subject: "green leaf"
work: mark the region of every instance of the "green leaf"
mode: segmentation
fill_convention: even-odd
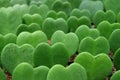
[[[1,54],[2,50],[5,46],[6,45],[10,43],[16,43],[17,36],[11,33],[9,33],[5,35],[1,35],[0,33],[0,67],[1,65]]]
[[[42,28],[43,32],[45,32],[48,38],[49,39],[50,39],[53,33],[58,30],[61,30],[66,33],[68,32],[68,26],[66,21],[62,18],[52,19],[54,18],[46,18],[43,23]]]
[[[113,51],[113,54],[119,47],[120,49],[120,29],[117,29],[113,31],[110,36],[109,40],[111,51]]]
[[[16,11],[12,8],[8,8],[9,11],[7,12],[4,10],[8,10],[4,8],[0,10],[0,19],[1,17],[0,24],[0,29],[1,27],[0,32],[1,34],[14,33],[15,33],[16,29],[16,25],[17,27],[20,23],[21,25],[22,20],[21,22],[20,15],[16,13]]]
[[[120,24],[119,23],[115,23],[111,24],[107,21],[102,21],[97,27],[97,28],[99,31],[101,36],[103,36],[107,39],[109,39],[110,36],[113,31],[117,29],[120,29]]]
[[[42,15],[36,14],[31,15],[29,14],[25,14],[23,17],[23,22],[28,25],[30,25],[32,23],[36,23],[40,25],[41,26],[42,26],[43,20],[41,16]]]
[[[46,80],[47,78],[48,73],[49,69],[48,67],[44,66],[40,66],[35,68],[34,69],[34,74],[33,79],[36,80]]]
[[[81,64],[86,70],[87,74],[88,80],[105,80],[107,76],[111,73],[112,69],[112,63],[108,55],[104,54],[105,53],[101,53],[98,55],[94,56],[92,55],[88,52],[81,52],[83,53],[78,53],[80,54],[76,57],[74,62]]]
[[[82,39],[88,36],[93,38],[94,39],[100,36],[100,32],[96,29],[92,29],[85,25],[82,25],[80,26],[76,29],[75,33],[78,37],[79,39],[79,41],[80,43]]]
[[[82,39],[79,46],[79,50],[77,51],[82,52],[89,52],[93,55],[98,55],[96,54],[102,53],[109,54],[110,48],[109,43],[107,39],[103,37],[99,37],[95,39],[94,39],[90,37],[85,37],[87,38]],[[104,47],[103,48],[103,46],[104,46]]]
[[[110,79],[111,80],[119,80],[120,78],[120,70],[119,70],[115,72]]]
[[[60,43],[57,43],[51,46],[49,44],[45,43],[40,43],[35,49],[34,54],[34,58],[33,56],[35,66],[39,66],[43,65],[49,67],[51,67],[56,64],[61,64],[65,66],[66,66],[69,59],[69,54],[65,45],[64,44],[59,42]]]
[[[115,14],[118,14],[120,11],[120,5],[119,7],[120,1],[118,0],[104,0],[105,9],[107,10],[111,10],[115,12]],[[113,7],[113,5],[114,5],[114,6]]]
[[[46,16],[49,10],[49,7],[47,5],[43,4],[42,3],[39,7],[35,5],[31,5],[29,8],[29,13],[33,15],[33,14],[37,14],[41,15],[43,19],[47,17]]]
[[[22,45],[28,43],[26,44],[30,44],[34,47],[36,47],[39,43],[46,42],[47,42],[47,37],[44,32],[40,31],[36,31],[32,33],[26,32],[21,32],[18,36],[16,42],[17,45]]]
[[[56,11],[56,12],[63,11],[68,15],[70,15],[70,13],[72,9],[72,8],[71,4],[67,1],[55,0],[57,1],[54,1],[53,5],[52,3],[52,9]]]
[[[38,31],[36,30],[41,30],[41,28],[39,24],[35,23],[31,23],[30,25],[22,24],[21,24],[18,26],[16,34],[18,35],[19,34],[24,31],[27,31],[32,33],[33,32]]]
[[[51,43],[52,45],[58,42],[60,42],[64,43],[69,53],[69,56],[73,56],[71,55],[75,54],[76,50],[77,51],[79,43],[79,40],[76,34],[71,32],[71,33],[66,34],[62,31],[57,31],[52,35],[51,39]],[[74,43],[73,44],[73,42],[74,42]]]
[[[82,1],[83,0],[66,0],[69,1],[71,4],[73,9],[74,8],[79,8],[79,6]]]
[[[33,80],[33,71],[34,73],[33,68],[30,64],[26,63],[22,63],[18,65],[14,70],[12,76],[12,80]]]
[[[5,73],[3,72],[1,68],[0,69],[0,80],[7,80]]]
[[[86,9],[90,11],[91,15],[91,20],[95,14],[98,10],[103,10],[103,3],[100,1],[95,1],[85,0],[87,1],[82,1],[79,8],[81,10]]]
[[[72,10],[70,14],[70,16],[77,16],[75,17],[79,18],[83,16],[87,16],[86,17],[90,18],[91,14],[90,14],[89,10],[84,9],[82,10],[76,8]]]
[[[53,10],[51,10],[47,13],[46,17],[55,18],[53,19],[62,18],[66,20],[67,18],[67,14],[66,13],[62,11],[56,12]]]
[[[105,20],[111,23],[114,23],[116,19],[116,16],[114,12],[110,10],[106,11],[108,12],[101,11],[97,11],[94,16],[93,19],[93,21],[96,27],[97,27],[97,25],[101,22]]]
[[[84,25],[91,26],[91,22],[89,18],[85,16],[83,16],[79,18],[78,18],[74,16],[70,16],[67,21],[69,29],[71,30],[69,31],[75,32],[75,31],[79,26]]]
[[[120,68],[120,62],[119,64],[120,60],[120,57],[119,59],[120,55],[120,47],[115,53],[113,57],[113,62],[116,69],[119,70]]]
[[[7,44],[3,49],[1,55],[1,60],[2,64],[6,71],[7,70],[11,75],[13,72],[13,71],[17,65],[23,62],[26,62],[31,64],[32,66],[33,64],[33,58],[32,60],[33,55],[33,51],[34,49],[31,45],[25,44],[19,47],[18,45],[11,43],[9,44]]]
[[[87,80],[87,77],[86,70],[84,69],[85,68],[80,65],[76,63],[73,63],[66,68],[61,65],[55,65],[50,69],[48,73],[47,80]]]

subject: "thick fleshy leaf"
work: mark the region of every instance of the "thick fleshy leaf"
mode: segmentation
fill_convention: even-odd
[[[44,32],[40,31],[36,31],[32,33],[26,32],[21,32],[18,36],[16,42],[17,45],[22,45],[28,43],[26,44],[30,44],[34,47],[36,47],[39,43],[46,42],[47,44],[47,37]]]
[[[33,64],[33,51],[34,49],[31,45],[25,44],[19,47],[18,45],[11,43],[7,45],[3,48],[1,55],[1,60],[2,64],[6,71],[7,70],[11,75],[13,71],[17,65],[23,62],[26,62],[31,64],[32,66]]]
[[[76,50],[77,51],[79,43],[79,39],[78,39],[77,35],[71,32],[71,33],[66,34],[62,31],[57,31],[52,35],[51,39],[51,43],[52,45],[58,42],[60,42],[64,43],[69,53],[69,56],[73,56],[71,55],[75,54]],[[74,42],[74,43],[73,44],[73,42]]]
[[[43,65],[46,66],[51,67],[56,64],[61,64],[65,66],[66,66],[69,59],[69,54],[65,45],[64,44],[59,42],[60,43],[57,43],[51,46],[49,44],[45,43],[40,43],[36,48],[34,52],[34,58],[33,56],[35,66],[39,66]]]
[[[107,76],[111,73],[112,69],[112,62],[108,55],[107,55],[103,53],[99,53],[101,54],[94,56],[90,54],[92,53],[84,52],[82,53],[78,53],[80,54],[76,57],[74,62],[81,64],[86,70],[87,74],[88,80],[105,80]]]

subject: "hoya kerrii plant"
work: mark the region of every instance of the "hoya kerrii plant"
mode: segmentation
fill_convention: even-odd
[[[16,34],[18,35],[22,32],[26,31],[27,32],[31,32],[32,33],[38,30],[41,30],[41,26],[39,24],[35,23],[31,23],[30,25],[22,24],[19,25],[17,29]]]
[[[114,23],[116,21],[116,17],[115,13],[111,10],[109,10],[105,12],[101,10],[99,11],[97,11],[93,17],[93,21],[95,26],[97,27],[97,25],[101,22],[105,20],[111,23]]]
[[[91,14],[90,14],[89,10],[85,9],[81,10],[77,8],[76,8],[72,10],[70,14],[70,16],[77,16],[75,17],[79,18],[83,16],[87,16],[86,17],[90,18]]]
[[[106,10],[110,10],[114,11],[116,15],[118,14],[120,10],[119,11],[120,7],[119,5],[120,1],[118,0],[114,1],[116,0],[103,0],[104,2],[105,8]],[[111,6],[114,5],[116,6]]]
[[[54,18],[46,18],[43,23],[42,25],[42,29],[45,34],[47,35],[48,39],[50,39],[54,32],[58,30],[61,30],[66,33],[68,32],[68,25],[66,21],[67,20],[65,20],[62,18],[52,19]]]
[[[79,26],[84,25],[91,26],[91,22],[89,18],[85,16],[83,16],[79,18],[78,18],[75,16],[70,16],[67,20],[67,22],[69,29],[71,32],[75,32],[75,31]]]
[[[78,48],[79,42],[79,40],[76,34],[71,32],[71,33],[66,34],[62,31],[58,30],[60,31],[57,31],[52,35],[51,40],[51,44],[53,45],[58,42],[60,42],[64,43],[68,51],[69,55],[70,56],[74,55],[76,52]],[[73,42],[74,42],[74,43],[73,44]]]
[[[43,20],[41,16],[42,15],[37,14],[29,15],[31,14],[26,14],[23,16],[23,20],[24,24],[30,25],[32,23],[36,23],[40,25],[41,26],[42,26]]]
[[[113,57],[113,62],[116,69],[116,70],[120,70],[120,62],[119,64],[120,58],[120,47],[115,53]]]
[[[98,30],[94,28],[90,28],[86,25],[82,25],[80,26],[76,29],[75,33],[78,37],[79,38],[79,42],[81,42],[81,40],[88,36],[93,38],[94,39],[95,39],[100,36],[100,34],[99,30]]]
[[[34,49],[31,45],[27,44],[25,44],[21,46],[19,46],[13,43],[9,43],[11,44],[7,44],[3,49],[1,55],[1,59],[2,65],[8,73],[12,74],[13,72],[13,71],[17,65],[23,62],[26,62],[32,65],[33,65],[33,53]]]
[[[22,45],[27,43],[28,44],[33,45],[31,46],[36,47],[39,43],[46,42],[47,44],[47,37],[45,33],[41,31],[36,31],[32,33],[28,32],[21,32],[17,37],[16,44],[18,45]]]
[[[86,71],[84,67],[83,68],[80,64],[76,63],[74,63],[70,65],[66,68],[64,66],[60,65],[55,65],[50,69],[48,73],[47,78],[46,80],[62,80],[60,79],[65,80],[88,80],[87,77]]]
[[[111,73],[112,69],[112,64],[111,59],[108,57],[109,56],[103,53],[99,54],[95,56],[94,57],[91,53],[87,52],[81,52],[83,53],[79,53],[79,55],[75,58],[74,62],[78,63],[83,66],[86,70],[87,74],[87,78],[89,78],[86,80],[105,80],[107,76]]]
[[[104,6],[103,8],[103,4],[102,1],[98,0],[97,1],[87,0],[83,0],[80,5],[79,8],[81,10],[85,9],[89,10],[89,11],[91,14],[91,19],[93,19],[93,17],[97,11],[102,10],[103,10]]]
[[[12,43],[16,43],[16,40],[17,36],[15,34],[9,33],[5,35],[0,34],[0,66],[2,66],[1,63],[1,54],[2,50],[7,44]]]
[[[30,5],[29,8],[29,14],[36,14],[36,13],[42,16],[43,19],[45,19],[47,14],[50,9],[49,8],[46,4],[41,4],[40,6],[34,5]]]
[[[53,4],[52,5],[52,9],[56,11],[56,12],[60,11],[64,11],[67,15],[70,15],[71,9],[72,11],[72,7],[70,3],[71,2],[59,0],[55,0]]]
[[[89,52],[93,55],[96,55],[102,53],[109,54],[110,48],[110,46],[108,40],[106,38],[99,36],[101,37],[99,37],[95,39],[94,39],[90,37],[86,37],[83,39],[81,41],[79,45],[78,53],[79,52]]]
[[[27,63],[24,62],[20,64],[14,69],[12,76],[13,74],[12,80],[46,80],[48,74],[49,68],[45,66],[38,66],[40,67],[33,68],[33,66]]]
[[[1,66],[0,71],[0,80],[6,80],[5,74],[12,77],[12,80],[105,80],[110,75],[108,80],[119,80],[119,74],[120,64],[119,55],[120,51],[119,40],[120,19],[119,18],[120,14],[119,5],[119,0],[0,0],[0,55]],[[114,74],[112,70],[112,66],[114,66],[113,69],[117,70]],[[111,63],[110,56],[113,60]]]
[[[50,17],[55,19],[60,18],[62,18],[66,20],[68,16],[67,15],[65,12],[61,11],[57,12],[53,10],[51,10],[47,13],[46,17]]]
[[[51,46],[47,43],[42,43],[38,44],[36,48],[35,49],[33,57],[33,61],[35,66],[36,67],[44,65],[50,67],[51,67],[56,64],[63,64],[61,65],[66,66],[69,59],[69,54],[67,49],[65,45],[64,44],[59,42],[60,43],[55,43],[55,44]]]
[[[34,69],[33,69],[32,65],[31,65],[27,63],[23,63],[19,64],[14,70],[13,73],[12,80],[33,80]]]
[[[114,73],[110,79],[111,80],[116,80],[120,79],[120,70],[118,70],[118,71]]]
[[[111,51],[114,52],[118,49],[120,48],[120,36],[119,38],[120,34],[119,36],[120,32],[120,29],[117,29],[113,31],[110,36],[109,40]]]
[[[111,34],[114,30],[119,29],[120,29],[120,23],[115,23],[111,24],[111,23],[107,21],[103,21],[98,24],[97,28],[99,31],[101,36],[103,36],[107,39],[109,40]]]

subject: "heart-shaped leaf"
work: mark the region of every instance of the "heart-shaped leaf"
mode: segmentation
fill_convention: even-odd
[[[95,39],[94,39],[90,37],[85,37],[87,38],[82,39],[80,45],[79,46],[79,50],[77,51],[82,52],[89,52],[94,55],[96,55],[100,53],[103,53],[108,54],[110,50],[110,48],[109,43],[107,39],[103,37],[99,37]]]
[[[107,10],[111,10],[115,12],[115,14],[118,14],[120,11],[120,5],[119,7],[120,1],[118,0],[104,0],[105,9]],[[113,5],[114,5],[114,6],[113,7]]]
[[[79,18],[83,16],[87,16],[86,17],[90,18],[91,14],[90,14],[89,10],[84,9],[82,10],[76,8],[72,10],[70,15],[73,16],[77,16],[75,17]]]
[[[81,53],[76,57],[74,62],[81,64],[86,70],[87,74],[88,80],[105,80],[107,76],[111,73],[112,69],[112,63],[108,55],[107,55],[103,53],[100,54],[96,56],[94,56],[87,52],[82,52],[84,53]]]
[[[100,22],[101,22],[105,20],[111,22],[109,23],[114,23],[116,19],[116,16],[114,12],[110,10],[106,11],[108,12],[101,11],[97,11],[94,16],[93,19],[93,21],[96,27]]]
[[[37,14],[41,15],[43,19],[45,18],[49,10],[48,6],[44,4],[41,4],[39,7],[35,5],[31,5],[29,8],[29,13],[32,14],[32,15],[37,13]]]
[[[97,27],[97,28],[99,31],[101,36],[103,36],[108,39],[109,39],[110,36],[112,32],[116,29],[120,29],[120,24],[119,23],[115,23],[111,24],[107,21],[102,21]]]
[[[29,6],[25,4],[21,5],[17,4],[13,6],[13,8],[16,12],[16,13],[20,15],[21,19],[22,18],[24,14],[28,14],[29,12]],[[8,13],[8,12],[7,11],[7,13]]]
[[[41,26],[42,26],[43,20],[41,16],[42,15],[36,14],[31,15],[29,14],[25,14],[23,17],[23,22],[28,25],[30,25],[32,23],[36,23],[40,25]]]
[[[0,67],[0,80],[7,80],[6,76]]]
[[[50,39],[53,33],[58,30],[61,30],[66,33],[68,32],[68,27],[67,23],[63,18],[59,18],[55,20],[56,19],[50,18],[46,18],[43,23],[42,29],[46,34],[49,39]]]
[[[70,2],[67,1],[55,0],[53,4],[52,5],[52,9],[56,11],[56,12],[63,11],[68,15],[70,15],[71,9],[72,11],[72,7],[70,3]]]
[[[10,34],[2,35],[0,33],[0,56],[1,56],[1,52],[5,45],[6,45],[10,43],[16,43],[16,40],[17,36],[11,33],[8,33]],[[1,64],[1,57],[0,58],[0,66]]]
[[[66,13],[62,11],[56,12],[53,10],[52,10],[48,12],[46,17],[50,17],[55,19],[60,18],[62,18],[66,20],[67,18],[67,14]]]
[[[83,16],[79,18],[78,18],[74,16],[70,16],[67,21],[68,25],[70,29],[70,31],[74,32],[79,26],[84,25],[90,26],[91,24],[91,22],[89,18],[85,16]]]
[[[100,32],[96,29],[92,29],[85,25],[82,25],[76,29],[75,33],[78,37],[79,38],[79,42],[81,42],[82,39],[88,36],[93,38],[94,39],[100,36]]]
[[[120,47],[115,53],[113,57],[113,62],[116,69],[119,70],[120,68],[120,62],[119,64],[120,60]]]
[[[52,4],[53,4],[55,0],[44,0],[44,3],[51,9],[52,8]]]
[[[98,10],[103,10],[103,5],[102,1],[97,1],[85,0],[86,1],[82,1],[79,8],[81,10],[85,9],[89,10],[89,11],[91,14],[91,20],[95,14]]]
[[[76,63],[74,63],[72,64],[66,68],[64,66],[60,65],[56,65],[51,68],[48,73],[47,80],[87,80],[87,76],[86,71],[82,66]]]
[[[52,35],[51,39],[51,43],[52,45],[58,42],[60,42],[64,43],[69,53],[69,56],[71,56],[77,51],[79,43],[79,39],[78,39],[77,35],[71,32],[71,33],[66,34],[62,31],[57,31]],[[73,44],[73,42],[74,42],[74,43]]]
[[[0,33],[3,34],[11,33],[15,33],[18,25],[22,23],[21,17],[20,13],[19,13],[11,7],[7,8],[4,8],[0,9],[0,19],[1,17],[0,24]]]
[[[32,33],[26,32],[21,32],[18,36],[16,42],[18,45],[22,45],[28,43],[26,44],[30,44],[34,47],[36,47],[39,43],[46,42],[47,42],[47,36],[45,35],[46,34],[41,31],[36,31]]]
[[[83,0],[66,0],[69,1],[71,4],[73,9],[74,8],[78,8],[80,4],[82,1]]]
[[[36,80],[46,80],[47,78],[48,73],[49,69],[48,67],[44,66],[40,66],[36,68],[34,68],[34,74],[33,79]]]
[[[56,64],[61,64],[65,66],[66,66],[67,63],[69,59],[69,54],[66,47],[63,43],[57,43],[51,46],[48,45],[50,44],[44,43],[40,43],[36,48],[34,52],[34,58],[33,56],[35,66],[39,66],[44,65],[50,67],[51,67]]]
[[[32,60],[33,54],[33,50],[34,50],[32,46],[27,44],[25,44],[20,47],[15,44],[11,43],[7,45],[3,48],[1,55],[1,60],[2,64],[5,69],[6,70],[10,73],[12,74],[13,71],[15,67],[19,64],[23,62],[27,62],[33,65],[33,58]]]
[[[39,24],[35,23],[31,23],[30,25],[22,24],[21,23],[17,29],[16,35],[17,33],[17,35],[24,31],[27,31],[32,33],[38,30],[41,30],[41,28]]]
[[[111,80],[119,80],[120,78],[120,70],[119,70],[115,72],[110,79]]]
[[[33,68],[30,64],[26,63],[22,63],[18,65],[14,70],[12,76],[12,80],[34,80],[33,77],[33,72],[34,72]]]
[[[110,36],[109,40],[111,51],[115,52],[119,47],[120,49],[120,29],[117,29],[113,31]]]

